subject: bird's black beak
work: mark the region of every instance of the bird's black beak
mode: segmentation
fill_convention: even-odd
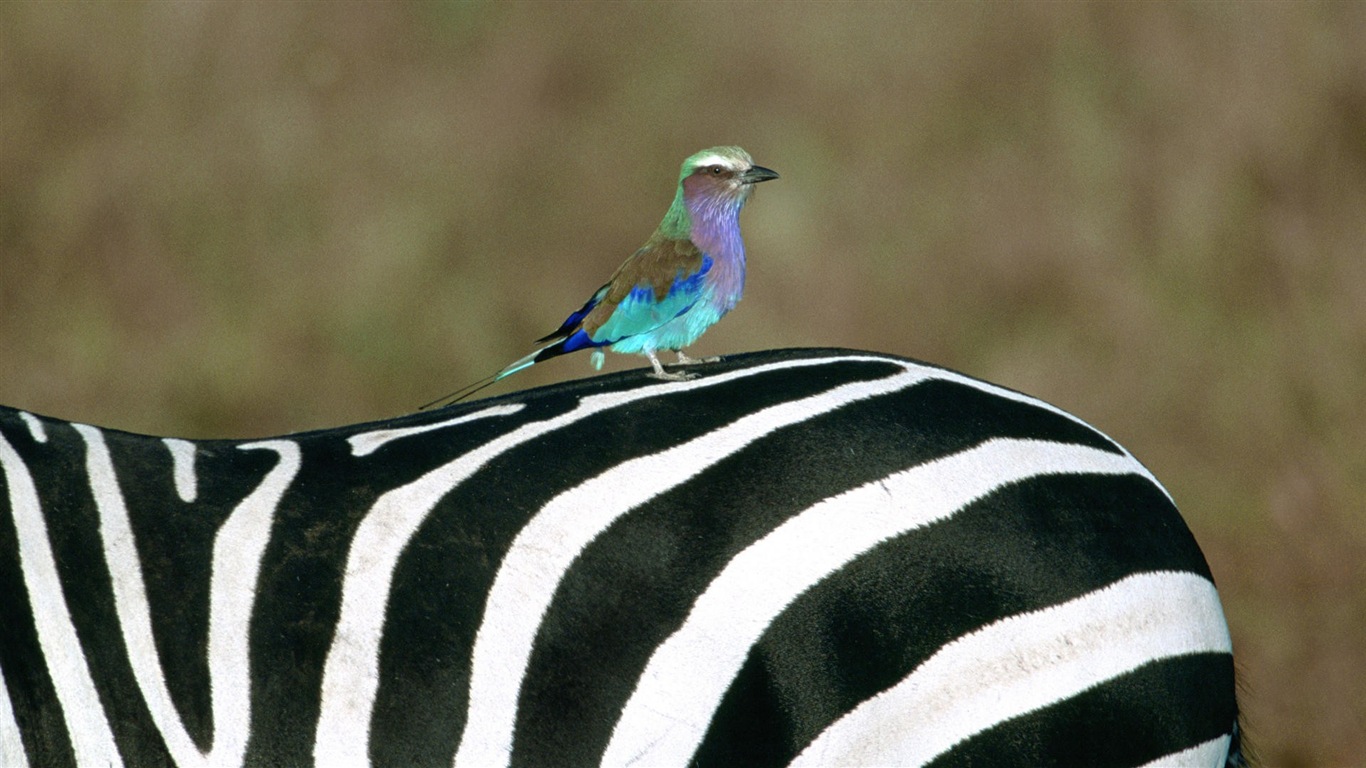
[[[754,184],[779,178],[779,174],[770,169],[755,165],[742,173],[740,177],[741,181],[746,184]]]

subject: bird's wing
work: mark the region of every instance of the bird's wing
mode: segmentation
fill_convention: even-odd
[[[606,292],[581,320],[582,329],[594,345],[610,344],[628,337],[647,333],[667,323],[690,309],[701,297],[703,278],[711,268],[713,261],[689,240],[654,238],[625,262],[605,288]]]
[[[566,338],[579,329],[583,319],[603,300],[612,285],[608,283],[597,290],[583,306],[568,317],[557,330],[546,336],[536,340],[537,343],[548,342]]]

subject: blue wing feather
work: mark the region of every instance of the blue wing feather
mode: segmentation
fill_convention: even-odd
[[[610,284],[602,286],[580,309],[572,313],[561,325],[557,330],[546,336],[536,340],[537,343],[546,342],[568,337],[578,330],[583,320],[602,300],[607,294]]]

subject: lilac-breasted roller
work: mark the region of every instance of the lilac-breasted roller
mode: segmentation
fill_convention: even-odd
[[[746,264],[738,217],[755,184],[778,178],[777,172],[754,164],[750,155],[739,147],[723,146],[700,151],[683,161],[674,200],[652,237],[619,267],[610,280],[597,291],[555,331],[537,341],[548,343],[484,380],[428,404],[425,408],[458,395],[464,396],[544,360],[583,349],[592,349],[594,366],[601,368],[602,349],[644,355],[650,360],[656,379],[677,380],[692,378],[695,374],[665,372],[656,353],[666,350],[677,352],[679,364],[699,363],[682,352],[739,302],[743,292]]]

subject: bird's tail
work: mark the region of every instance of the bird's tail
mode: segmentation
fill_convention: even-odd
[[[418,410],[426,410],[438,405],[458,402],[493,384],[502,379],[537,363],[564,353],[565,340],[561,339],[554,343],[544,346],[512,363],[497,372],[420,406]]]

